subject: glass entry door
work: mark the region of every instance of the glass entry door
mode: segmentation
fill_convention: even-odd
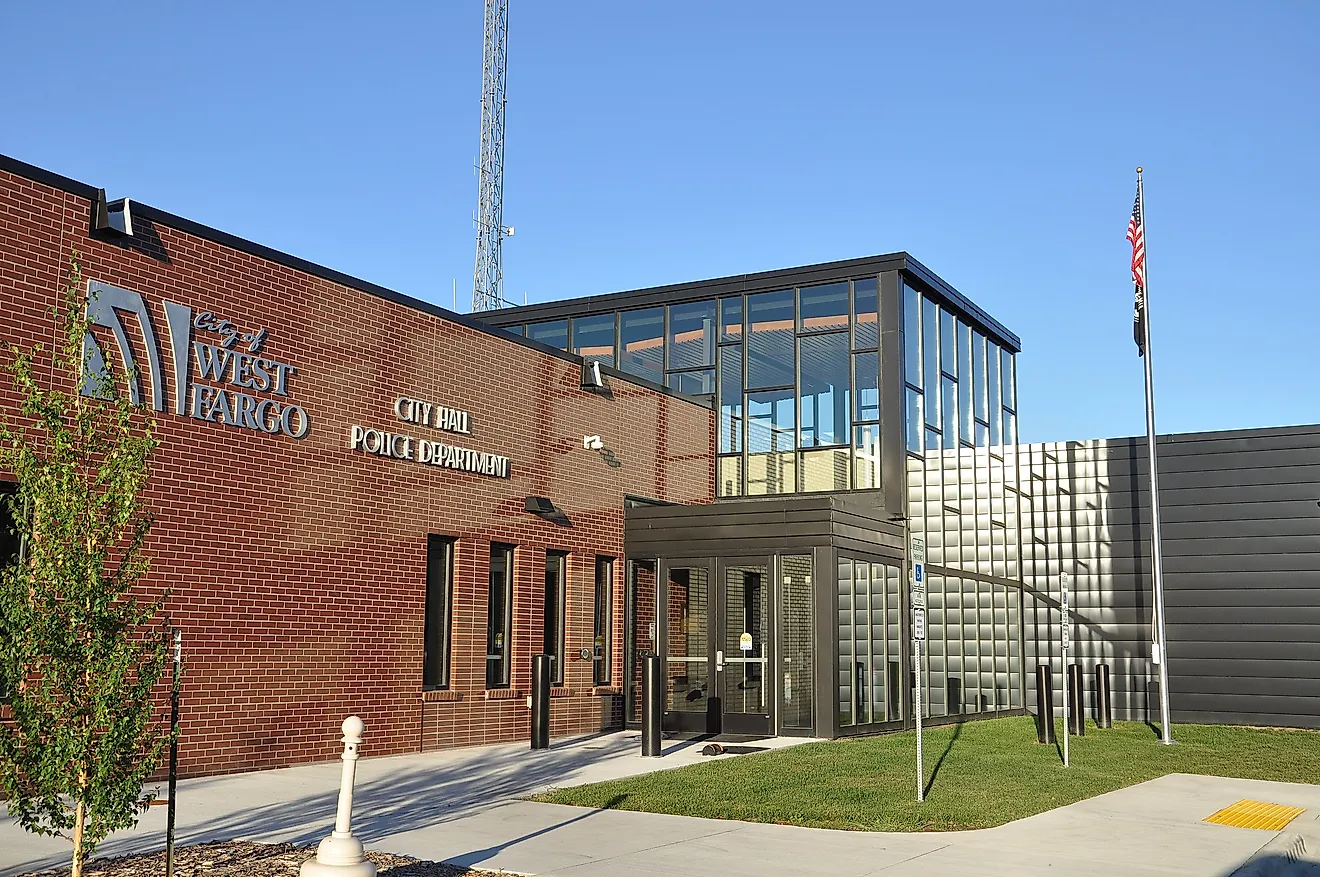
[[[663,722],[665,730],[707,733],[710,726],[719,724],[719,701],[713,694],[711,683],[714,673],[714,657],[710,649],[710,601],[712,581],[710,561],[669,561],[664,564],[664,583],[660,594],[666,671],[667,698]]]
[[[664,565],[664,586],[661,594],[667,676],[666,730],[706,733],[771,734],[772,675],[768,671],[773,646],[769,562],[760,558],[751,560],[669,560]]]
[[[722,591],[719,602],[721,613],[721,639],[716,648],[717,689],[721,698],[723,732],[741,734],[770,734],[771,728],[769,657],[770,653],[769,584],[768,566],[763,560],[752,563],[728,563],[722,566]]]

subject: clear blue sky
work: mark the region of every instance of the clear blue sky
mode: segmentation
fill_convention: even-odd
[[[1160,432],[1320,422],[1320,5],[1313,2],[1106,4],[1055,3],[552,2],[511,0],[505,218],[518,232],[505,246],[506,297],[534,302],[907,249],[1020,335],[1021,438],[1032,441],[1125,435],[1144,431],[1141,365],[1130,335],[1132,296],[1124,237],[1139,163],[1147,169],[1149,263]],[[9,3],[3,13],[5,85],[0,90],[0,152],[445,306],[458,279],[460,310],[470,308],[482,42],[480,0],[427,3]]]

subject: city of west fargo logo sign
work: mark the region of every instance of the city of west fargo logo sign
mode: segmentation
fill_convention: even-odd
[[[244,330],[222,316],[165,300],[163,304],[169,340],[176,415],[272,435],[282,434],[299,440],[307,435],[311,425],[306,410],[288,400],[291,381],[298,369],[269,355],[264,349],[268,339],[266,329]],[[114,335],[122,360],[129,368],[128,389],[132,403],[143,405],[141,375],[147,375],[151,385],[151,403],[154,410],[165,411],[164,376],[161,350],[146,303],[141,294],[95,280],[89,282],[87,316],[90,325],[106,328]],[[90,328],[84,339],[84,394],[96,394],[109,378],[103,351]],[[139,327],[147,362],[139,364],[129,343],[122,314],[133,314]]]

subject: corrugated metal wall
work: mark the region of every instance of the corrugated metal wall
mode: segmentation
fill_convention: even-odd
[[[1158,441],[1172,721],[1320,727],[1320,426],[1161,436]],[[1150,681],[1151,583],[1148,479],[1144,438],[1022,446],[1019,450],[1022,496],[1027,672],[1031,687],[1028,704],[1034,706],[1034,665],[1049,659],[1055,668],[1055,704],[1059,707],[1059,571],[1072,571],[1073,658],[1084,664],[1089,711],[1097,661],[1111,664],[1115,718],[1142,720],[1158,718],[1158,701]]]

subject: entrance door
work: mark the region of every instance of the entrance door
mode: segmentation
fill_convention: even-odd
[[[726,562],[721,568],[723,574],[719,605],[722,615],[716,650],[717,689],[721,697],[723,732],[739,734],[769,734],[771,730],[771,692],[772,676],[769,672],[770,638],[772,627],[769,616],[770,596],[770,580],[767,563],[761,559],[751,562]]]
[[[704,733],[771,734],[772,675],[768,673],[773,627],[770,616],[771,597],[768,560],[758,558],[750,560],[730,560],[718,564],[710,560],[672,560],[665,563],[662,609],[668,687],[664,729]]]

